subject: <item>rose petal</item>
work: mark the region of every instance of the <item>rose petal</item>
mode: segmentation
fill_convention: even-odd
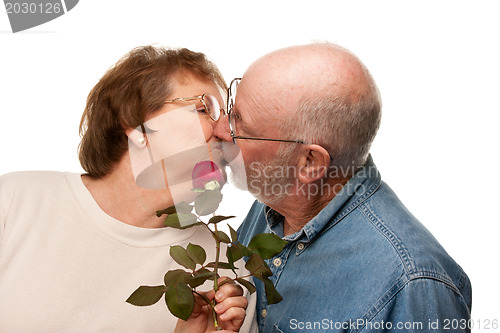
[[[193,188],[204,189],[206,183],[213,181],[217,181],[221,187],[225,184],[225,179],[222,173],[219,168],[214,162],[210,161],[204,161],[197,163],[193,169],[192,176]]]

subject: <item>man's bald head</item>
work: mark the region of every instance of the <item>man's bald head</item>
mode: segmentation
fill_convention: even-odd
[[[334,165],[343,166],[360,166],[366,159],[371,144],[379,127],[381,106],[378,90],[369,72],[356,56],[344,48],[333,44],[319,43],[290,47],[278,50],[262,57],[252,64],[244,74],[241,84],[248,90],[257,105],[261,106],[260,112],[267,112],[282,130],[282,135],[297,138],[324,146],[333,158]]]
[[[279,95],[296,98],[300,95],[314,94],[327,89],[335,90],[340,87],[354,91],[361,89],[366,85],[366,74],[360,61],[347,50],[336,45],[326,43],[295,46],[286,48],[275,51],[260,58],[249,67],[244,76],[245,80],[254,80],[260,83],[262,88]]]

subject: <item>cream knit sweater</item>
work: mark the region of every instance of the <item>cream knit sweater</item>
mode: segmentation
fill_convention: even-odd
[[[137,307],[124,302],[139,285],[161,285],[166,271],[180,267],[169,256],[170,245],[187,246],[190,242],[204,247],[209,255],[214,253],[209,249],[216,244],[206,229],[198,227],[182,230],[168,228],[148,229],[135,227],[116,220],[102,211],[82,182],[80,174],[49,172],[19,172],[0,177],[0,332],[16,333],[39,332],[173,332],[177,319],[170,314],[163,299],[150,307]],[[241,332],[255,331],[255,300],[252,296],[247,313],[247,319]]]

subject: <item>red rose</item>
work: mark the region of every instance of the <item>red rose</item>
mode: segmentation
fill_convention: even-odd
[[[210,186],[211,184],[215,185],[219,184],[220,188],[225,184],[225,179],[223,174],[215,163],[211,161],[203,161],[198,163],[197,163],[193,169],[192,176],[192,180],[193,188],[200,189],[206,189],[206,186]],[[217,181],[217,184],[213,183]]]

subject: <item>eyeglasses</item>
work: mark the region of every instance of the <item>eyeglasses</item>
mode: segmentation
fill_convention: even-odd
[[[231,137],[234,143],[236,143],[236,139],[256,140],[263,141],[267,141],[284,142],[304,144],[306,143],[302,140],[291,140],[277,139],[254,137],[240,136],[236,135],[236,119],[239,117],[234,112],[233,106],[234,107],[237,88],[242,78],[236,78],[231,81],[228,91],[228,98],[227,112]]]
[[[170,100],[165,101],[164,103],[173,103],[178,102],[195,100],[200,99],[203,105],[205,113],[209,116],[212,120],[217,121],[220,117],[221,112],[224,113],[224,110],[221,108],[217,98],[210,94],[202,94],[204,95],[182,98],[177,98]]]

